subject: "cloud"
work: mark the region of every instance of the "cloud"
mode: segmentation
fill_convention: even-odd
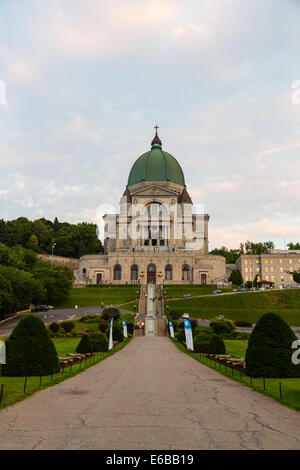
[[[256,154],[256,158],[260,159],[261,158],[267,155],[270,155],[283,152],[287,150],[292,150],[300,147],[300,142],[297,143],[281,147],[274,148],[265,150]]]

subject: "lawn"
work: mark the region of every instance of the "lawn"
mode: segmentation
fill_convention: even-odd
[[[233,320],[245,320],[256,324],[260,317],[269,312],[277,313],[292,326],[300,326],[300,289],[298,290],[280,291],[244,293],[198,298],[192,298],[176,300],[168,300],[165,306],[169,306],[169,310],[175,310],[180,313],[189,313],[192,318],[210,319],[221,314]]]
[[[175,298],[181,297],[185,294],[189,294],[193,297],[197,296],[208,295],[213,291],[218,288],[214,285],[171,285],[169,286],[164,286],[163,292],[166,292],[165,296]],[[222,289],[223,292],[230,292],[232,289]]]
[[[76,352],[76,348],[81,338],[52,338],[52,340],[54,344],[57,351],[58,356],[62,356],[69,353],[74,353]]]
[[[245,386],[251,387],[254,390],[272,398],[284,405],[295,410],[300,411],[300,379],[266,378],[264,382],[262,378],[251,378],[245,375],[241,376],[240,372],[232,370],[228,367],[226,368],[222,365],[207,361],[204,354],[195,354],[190,352],[181,344],[176,341],[172,340],[178,348],[206,366],[214,369],[223,375],[233,380],[241,382]],[[247,341],[229,340],[225,340],[226,349],[226,353],[234,356],[244,358],[247,347]],[[281,384],[282,397],[280,399],[280,391],[279,384]]]
[[[134,310],[135,300],[140,296],[136,293],[138,289],[136,285],[133,287],[113,287],[77,288],[72,288],[68,297],[61,303],[55,306],[55,308],[74,308],[75,304],[79,307],[96,307],[101,305],[101,301],[105,305],[126,304],[126,308]],[[127,304],[132,301],[132,304]]]

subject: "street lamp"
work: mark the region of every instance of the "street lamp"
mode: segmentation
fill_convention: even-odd
[[[52,271],[52,266],[53,262],[52,257],[53,259],[53,252],[54,248],[56,245],[56,243],[53,243],[52,246],[52,250],[51,265],[51,269]]]

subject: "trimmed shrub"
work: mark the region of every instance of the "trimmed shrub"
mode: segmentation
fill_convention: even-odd
[[[228,334],[232,333],[235,329],[235,325],[234,324],[231,320],[227,319],[215,318],[217,319],[213,319],[210,323],[210,326],[215,334]]]
[[[208,346],[208,353],[213,354],[221,355],[226,354],[226,348],[224,342],[220,336],[218,335],[213,335],[211,338],[211,339]]]
[[[105,320],[111,320],[111,318],[114,318],[114,320],[118,320],[120,317],[120,312],[118,308],[112,307],[108,307],[110,308],[105,308],[102,313],[102,318]]]
[[[93,352],[92,348],[88,335],[83,335],[76,349],[76,352],[79,353],[91,353]]]
[[[71,332],[74,328],[75,326],[73,322],[69,321],[64,321],[66,322],[62,322],[61,325],[65,332],[66,333],[71,333]]]
[[[179,327],[175,334],[175,338],[178,339],[176,340],[182,343],[185,342],[185,333],[184,329],[180,328]]]
[[[94,352],[107,352],[108,350],[108,339],[106,335],[107,334],[101,333],[99,334],[93,334],[89,335],[89,338],[93,353]]]
[[[50,324],[49,327],[49,328],[54,334],[58,332],[59,328],[59,325],[55,322],[54,322]]]
[[[106,332],[108,328],[108,323],[106,321],[102,320],[99,323],[99,329],[102,333],[106,333]]]
[[[208,348],[210,341],[210,335],[208,335],[204,333],[205,334],[200,334],[194,337],[193,343],[194,347],[194,352],[199,353],[208,353]]]
[[[286,378],[300,377],[300,365],[297,366],[292,363],[292,353],[293,355],[292,343],[298,339],[287,323],[279,316],[272,313],[268,313],[259,320],[250,336],[246,353],[246,373],[253,377]]]
[[[172,320],[170,321],[174,320],[178,320],[181,316],[181,314],[174,310],[171,310],[168,315],[168,317]]]
[[[122,327],[117,323],[116,325],[114,322],[113,327],[113,341],[115,341],[122,342],[123,340],[123,327]]]
[[[2,366],[2,375],[19,377],[32,376],[48,375],[59,371],[59,362],[57,353],[54,345],[50,337],[49,332],[41,319],[33,315],[26,315],[17,325],[6,342],[6,364]]]

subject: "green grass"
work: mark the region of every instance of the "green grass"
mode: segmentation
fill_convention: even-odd
[[[199,298],[191,298],[179,300],[168,300],[165,304],[169,306],[169,310],[175,310],[182,314],[189,313],[192,318],[210,319],[221,314],[233,320],[245,320],[256,324],[260,317],[269,312],[276,313],[286,320],[289,325],[296,326],[300,326],[300,288],[299,290],[279,291],[248,293],[242,293],[219,296],[215,296]]]
[[[264,388],[264,383],[262,378],[251,378],[239,372],[219,364],[211,362],[206,359],[206,355],[193,353],[187,350],[184,345],[173,340],[172,341],[178,349],[192,357],[206,366],[216,370],[216,371],[229,378],[251,388],[255,391],[263,394],[278,401],[279,403],[297,411],[300,411],[300,379],[271,378],[265,379],[265,391]],[[247,348],[247,341],[225,340],[226,348],[226,353],[232,355],[239,357],[245,357],[245,353]],[[280,399],[280,394],[279,383],[281,383],[282,396]]]
[[[63,375],[62,372],[53,375],[52,380],[50,376],[43,376],[41,386],[39,377],[28,377],[25,392],[24,391],[25,377],[4,377],[0,376],[0,390],[3,383],[3,397],[0,406],[0,410],[24,399],[38,391],[57,384],[71,377],[72,377],[121,350],[132,339],[130,338],[115,346],[110,352],[104,353],[96,353],[95,360],[84,361],[81,365],[77,364],[65,369]],[[75,352],[75,350],[80,338],[61,338],[53,340],[56,348],[59,355]]]
[[[224,341],[226,348],[226,354],[227,354],[241,358],[245,358],[246,352],[248,345],[248,341],[244,340],[224,340]]]
[[[54,306],[61,309],[68,308],[74,308],[75,304],[79,307],[95,307],[100,306],[102,301],[105,305],[118,304],[126,304],[126,308],[128,308],[127,303],[135,301],[138,295],[137,292],[138,288],[128,287],[95,288],[91,287],[92,288],[72,288],[69,296],[62,303]],[[134,311],[134,303],[132,303],[132,308]]]
[[[208,295],[213,291],[217,289],[218,288],[214,285],[172,285],[168,286],[164,286],[163,292],[166,292],[165,296],[175,298],[181,297],[185,294],[189,294],[193,296],[197,296]],[[231,289],[222,289],[223,292],[227,292],[232,290]]]

